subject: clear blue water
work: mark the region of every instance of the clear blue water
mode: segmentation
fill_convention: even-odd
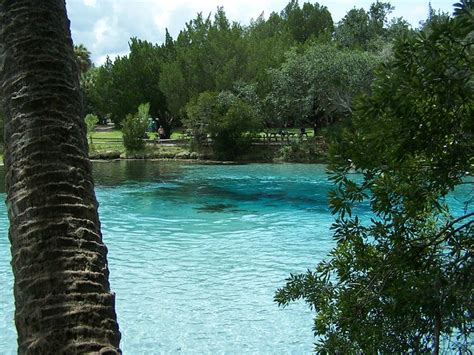
[[[199,165],[170,162],[111,162],[94,164],[94,171],[104,238],[109,250],[109,265],[111,272],[111,285],[116,295],[116,305],[122,336],[121,346],[125,354],[174,354],[217,353],[300,354],[312,352],[312,312],[301,302],[284,309],[278,308],[273,301],[274,292],[290,273],[300,273],[313,266],[327,254],[333,244],[329,230],[332,218],[327,208],[326,194],[330,184],[321,165],[282,164],[225,166],[221,165]],[[12,277],[9,263],[10,257],[5,206],[0,204],[0,334],[0,354],[16,354],[16,337],[13,321]]]

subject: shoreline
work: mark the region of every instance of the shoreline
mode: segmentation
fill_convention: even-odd
[[[89,158],[90,161],[94,163],[106,163],[122,161],[169,161],[200,164],[207,165],[234,165],[257,164],[293,164],[326,164],[328,163],[327,159],[322,159],[311,161],[295,161],[273,160],[243,160],[237,161],[223,160],[225,161],[210,159],[193,159],[171,158],[125,158],[120,157],[116,158],[104,159],[93,158]],[[4,166],[3,158],[0,162],[0,167]]]
[[[178,162],[214,165],[234,165],[257,164],[328,164],[327,160],[303,161],[294,161],[272,160],[244,160],[238,161],[205,159],[191,159],[169,158],[116,158],[114,159],[90,159],[91,162],[98,163],[103,163],[123,161],[164,161],[171,162],[169,161]]]

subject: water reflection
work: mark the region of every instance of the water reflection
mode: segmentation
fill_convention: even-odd
[[[96,186],[114,186],[126,184],[155,181],[171,181],[180,177],[183,173],[183,164],[178,162],[167,162],[131,160],[127,161],[100,162],[93,163],[93,175]]]

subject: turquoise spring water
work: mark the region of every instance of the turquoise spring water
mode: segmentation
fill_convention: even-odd
[[[312,351],[312,313],[303,303],[297,303],[281,310],[273,301],[274,292],[290,273],[300,273],[315,266],[333,246],[329,230],[332,218],[327,208],[327,192],[330,186],[322,165],[276,164],[227,166],[186,164],[171,162],[123,162],[95,163],[94,170],[104,239],[108,247],[112,289],[116,294],[116,306],[122,334],[121,346],[125,354],[194,354],[198,353],[227,354],[306,354]],[[7,218],[4,204],[0,204],[0,334],[0,354],[16,354],[16,337],[13,321],[12,277],[9,263],[10,255],[7,237]]]

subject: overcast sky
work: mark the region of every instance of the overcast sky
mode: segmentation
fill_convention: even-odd
[[[72,36],[75,44],[84,44],[92,54],[93,61],[97,64],[102,64],[108,54],[112,59],[119,55],[125,55],[128,51],[128,42],[131,37],[136,37],[156,43],[162,43],[164,39],[165,29],[175,38],[187,22],[194,18],[199,11],[208,16],[210,12],[214,13],[218,6],[223,6],[229,20],[239,22],[244,25],[248,24],[252,18],[256,18],[263,12],[266,17],[273,11],[280,12],[289,0],[142,0],[67,0],[68,15],[71,21]],[[428,10],[428,0],[394,0],[390,2],[396,8],[392,16],[403,17],[416,28],[420,20],[426,19]],[[369,9],[370,4],[376,0],[319,0],[320,5],[327,6],[333,17],[334,22],[339,21],[350,9],[355,7]],[[454,0],[431,0],[432,7],[451,13]],[[306,1],[300,0],[300,5]]]

